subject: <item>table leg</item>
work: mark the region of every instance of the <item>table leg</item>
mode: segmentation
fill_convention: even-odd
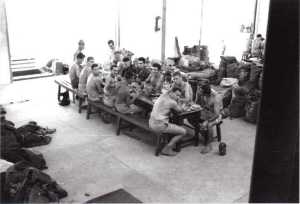
[[[92,108],[90,103],[88,103],[86,116],[87,121],[90,117],[91,112],[91,108]]]
[[[188,120],[194,127],[194,136],[193,141],[194,139],[194,145],[197,146],[199,145],[199,141],[200,125],[200,120],[201,114],[196,114],[198,115],[195,115],[191,117],[188,118]]]
[[[58,92],[57,96],[59,103],[60,101],[61,91],[61,87],[62,86],[58,85]]]
[[[121,117],[119,116],[117,116],[117,126],[116,135],[119,136],[120,135],[121,127]]]
[[[221,126],[220,128],[221,123],[219,123],[216,125],[217,137],[219,143],[221,140]]]
[[[195,126],[194,134],[195,146],[198,146],[199,144],[199,138],[200,128],[200,124],[198,123],[196,124],[195,124],[194,128]]]
[[[204,130],[206,131],[202,131],[204,132],[202,133],[204,138],[204,146],[207,146],[209,141],[209,137],[208,130]]]

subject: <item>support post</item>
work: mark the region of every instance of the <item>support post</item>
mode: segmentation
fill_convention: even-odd
[[[287,0],[283,1],[277,0],[270,1],[266,46],[261,104],[259,112],[259,118],[256,136],[249,200],[250,203],[280,203],[299,202],[299,33],[299,0]],[[283,35],[285,40],[282,40]]]
[[[203,23],[203,14],[204,0],[201,0],[201,5],[200,20],[200,35],[199,42],[199,46],[201,46],[202,41],[202,37]]]
[[[162,34],[161,49],[161,61],[164,62],[165,58],[165,45],[166,29],[166,0],[163,0],[162,18]]]

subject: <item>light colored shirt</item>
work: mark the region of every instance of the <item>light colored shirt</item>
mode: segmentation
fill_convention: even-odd
[[[82,66],[77,64],[76,62],[75,64],[74,64],[71,66],[69,74],[70,78],[71,81],[75,79],[75,78],[79,78],[80,74],[82,70]]]
[[[110,75],[107,77],[106,77],[105,81],[104,96],[103,100],[104,104],[108,105],[109,106],[113,106],[114,104],[116,92],[116,85],[117,77],[114,77]]]
[[[78,88],[79,94],[84,94],[86,91],[86,86],[89,75],[92,73],[91,67],[85,66],[82,70],[79,77],[79,84]]]
[[[102,82],[103,82],[101,75],[97,76],[94,76],[92,73],[88,78],[87,82],[86,89],[88,96],[89,99],[92,100],[96,101],[100,99],[102,94],[103,94]]]
[[[167,124],[169,121],[169,115],[172,109],[177,109],[178,105],[176,101],[170,97],[168,93],[164,93],[166,94],[161,94],[157,100],[155,102],[150,116],[150,120],[166,122]]]
[[[254,40],[253,43],[252,49],[251,51],[252,55],[258,57],[262,56],[263,53],[264,45],[263,41],[259,38],[258,38]]]
[[[192,102],[193,98],[193,91],[190,84],[188,83],[190,82],[185,82],[184,85],[185,83],[184,88],[184,98],[190,102]]]
[[[109,53],[107,57],[108,58],[108,62],[111,63],[112,63],[115,57],[114,58],[114,53],[116,50],[116,48],[113,49],[109,48],[108,53]]]

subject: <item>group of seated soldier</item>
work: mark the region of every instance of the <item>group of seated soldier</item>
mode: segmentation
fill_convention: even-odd
[[[170,155],[177,154],[172,150],[175,144],[186,134],[186,130],[182,127],[174,124],[169,123],[169,115],[172,109],[179,111],[183,110],[184,105],[190,105],[195,102],[199,103],[202,107],[207,107],[216,106],[210,110],[218,114],[220,113],[217,103],[213,99],[213,93],[207,90],[211,88],[204,88],[202,92],[197,93],[196,101],[193,100],[193,91],[187,78],[179,71],[173,73],[168,70],[162,70],[162,66],[159,63],[147,64],[144,57],[138,58],[134,64],[129,56],[121,58],[118,51],[114,51],[115,56],[110,65],[110,73],[104,76],[102,66],[95,63],[94,57],[88,57],[84,66],[82,64],[85,57],[82,53],[78,53],[75,62],[70,71],[70,77],[73,88],[78,88],[78,94],[81,95],[87,94],[88,98],[93,101],[99,101],[110,107],[114,107],[119,112],[125,114],[135,114],[144,110],[134,104],[136,98],[141,94],[147,96],[155,95],[159,97],[155,103],[149,121],[149,125],[154,131],[162,133],[170,133],[175,135],[162,151],[163,154]]]

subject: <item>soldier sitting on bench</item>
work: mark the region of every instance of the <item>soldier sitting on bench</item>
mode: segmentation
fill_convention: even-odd
[[[104,96],[103,100],[104,104],[110,107],[113,107],[115,102],[116,94],[116,85],[118,81],[119,78],[118,73],[118,68],[116,65],[112,65],[111,67],[111,71],[110,75],[105,78]]]
[[[171,111],[174,110],[180,112],[182,111],[182,109],[178,104],[177,102],[181,95],[181,89],[174,87],[169,91],[163,94],[158,98],[153,107],[150,118],[149,123],[149,127],[159,134],[168,133],[173,134],[175,135],[167,145],[163,148],[162,153],[163,154],[169,156],[176,156],[176,152],[172,150],[175,148],[176,143],[180,141],[186,134],[186,129],[181,126],[171,123],[169,121]]]
[[[116,108],[118,112],[125,114],[134,114],[142,111],[142,109],[137,106],[133,104],[137,96],[137,93],[135,93],[129,87],[132,82],[133,74],[132,72],[125,72],[124,77],[122,77],[122,81],[121,81],[117,84],[116,91],[116,95],[115,108]]]
[[[201,114],[202,124],[202,134],[204,131],[204,134],[208,134],[208,138],[212,138],[213,134],[213,126],[214,126],[222,120],[222,108],[223,110],[222,98],[217,95],[214,90],[212,90],[209,84],[204,84],[202,87],[197,90],[196,97],[196,103],[200,105],[204,109]],[[212,148],[210,144],[205,144],[205,146],[201,151],[201,153],[208,153]]]
[[[99,64],[93,64],[91,67],[92,72],[88,78],[87,82],[86,91],[87,89],[88,98],[93,101],[97,101],[102,102],[103,96],[103,80],[102,78],[101,67],[97,65]]]

